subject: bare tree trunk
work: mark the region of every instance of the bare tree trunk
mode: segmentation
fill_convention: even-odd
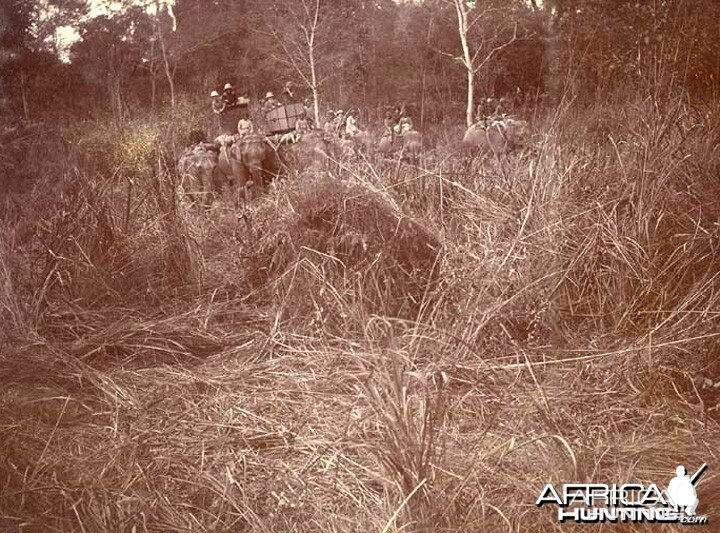
[[[320,123],[319,104],[317,76],[315,62],[315,51],[314,46],[315,34],[317,27],[320,3],[320,0],[316,0],[315,7],[315,14],[308,41],[309,60],[310,64],[312,89],[314,110],[314,118],[316,127],[319,127]]]
[[[25,72],[21,69],[20,78],[20,82],[21,96],[23,108],[23,115],[26,120],[29,118],[29,107],[27,95],[27,77]]]
[[[150,64],[151,86],[151,108],[154,112],[156,105],[156,68],[155,61],[156,63],[155,50],[155,42],[154,40],[151,41],[150,58]]]
[[[175,94],[174,77],[173,72],[170,66],[164,39],[159,23],[157,24],[157,32],[160,44],[164,67],[164,71],[170,88],[170,97],[171,107],[175,108]]]
[[[314,50],[311,45],[309,56],[310,61],[311,77],[311,88],[313,97],[314,115],[314,120],[317,127],[320,123],[319,104],[319,99],[317,83],[316,71],[314,57]]]
[[[110,81],[109,86],[111,106],[113,110],[113,114],[117,123],[121,123],[123,116],[123,109],[121,93],[121,83],[119,79],[115,78]]]
[[[316,127],[320,127],[319,100],[319,96],[318,92],[317,87],[313,87],[312,91],[313,95],[314,117]]]
[[[430,47],[434,19],[432,16],[428,23],[427,34],[426,32],[425,49],[423,50],[422,69],[422,79],[421,102],[420,129],[424,132],[425,110],[426,88],[426,80],[427,62],[428,52],[431,48]]]
[[[467,73],[467,92],[466,115],[466,123],[469,128],[473,123],[474,88],[474,73],[471,68]]]
[[[462,63],[466,69],[467,75],[467,92],[466,115],[466,123],[469,128],[473,123],[474,86],[474,73],[473,62],[468,43],[468,38],[467,7],[463,0],[455,0],[455,5],[457,13],[458,23],[458,30],[461,42],[463,53]]]

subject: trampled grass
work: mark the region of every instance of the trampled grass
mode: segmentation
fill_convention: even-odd
[[[558,523],[554,510],[533,505],[546,482],[654,482],[666,486],[679,463],[694,471],[703,461],[711,465],[698,487],[701,514],[709,515],[711,532],[719,519],[720,365],[717,361],[720,309],[718,109],[647,102],[584,112],[570,109],[535,125],[536,149],[503,161],[468,161],[445,142],[433,147],[419,168],[397,163],[350,162],[323,175],[302,175],[275,185],[267,195],[240,209],[227,197],[206,212],[177,198],[172,163],[184,122],[131,124],[110,138],[104,130],[63,132],[65,142],[77,147],[47,162],[55,174],[40,174],[4,207],[0,260],[2,324],[0,427],[0,530],[28,531],[358,531],[578,531],[588,526]],[[647,531],[656,524],[591,526],[596,530]],[[36,168],[19,158],[16,168]]]

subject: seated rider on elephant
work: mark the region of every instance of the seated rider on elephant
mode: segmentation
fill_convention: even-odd
[[[303,112],[296,121],[295,128],[295,142],[299,141],[303,135],[311,131],[311,125],[306,112]]]
[[[325,122],[323,126],[324,133],[331,137],[333,133],[333,126],[334,128],[333,121],[335,114],[333,110],[328,110]]]
[[[384,126],[383,133],[381,137],[390,137],[392,141],[394,137],[394,132],[395,122],[394,117],[392,111],[388,110],[386,113],[384,121]]]
[[[267,92],[264,100],[262,104],[262,110],[264,114],[276,108],[281,106],[280,102],[275,98],[274,93],[270,92]]]
[[[335,138],[343,136],[344,131],[343,131],[345,119],[345,112],[342,109],[335,111],[334,116],[332,120],[332,133]]]
[[[405,115],[400,119],[399,126],[399,131],[401,135],[403,135],[408,132],[413,130],[414,128],[412,120],[409,116]]]
[[[296,119],[294,130],[286,133],[281,136],[279,140],[280,144],[293,143],[297,143],[303,136],[311,131],[310,123],[305,112],[304,112]]]

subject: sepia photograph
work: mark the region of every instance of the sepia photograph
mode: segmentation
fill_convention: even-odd
[[[720,0],[0,0],[0,533],[641,533],[720,532]]]

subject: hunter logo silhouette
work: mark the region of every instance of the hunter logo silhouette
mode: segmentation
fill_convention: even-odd
[[[677,466],[676,471],[676,475],[670,482],[667,489],[667,493],[673,505],[685,508],[685,513],[689,516],[695,515],[695,511],[699,503],[695,487],[697,481],[707,467],[704,463],[692,477],[687,475],[685,467],[681,465]]]

